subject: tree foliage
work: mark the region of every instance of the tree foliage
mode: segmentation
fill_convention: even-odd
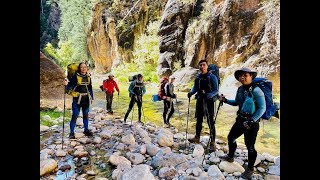
[[[156,72],[156,68],[159,57],[159,38],[157,34],[158,28],[160,21],[155,21],[151,23],[150,22],[148,26],[147,27],[146,33],[142,34],[137,40],[134,45],[133,58],[132,62],[130,63],[125,63],[116,68],[115,72],[113,72],[117,75],[118,73],[120,79],[125,79],[123,80],[127,81],[128,77],[122,78],[121,77],[122,73],[124,72],[128,72],[130,76],[130,74],[138,73],[142,73],[144,76],[144,80],[146,81],[157,82],[158,80],[157,74]]]
[[[58,35],[60,41],[59,43],[61,48],[67,46],[69,50],[67,54],[61,53],[69,56],[65,57],[66,56],[60,57],[64,60],[61,61],[73,61],[78,62],[88,60],[87,39],[87,27],[89,23],[91,15],[91,11],[94,0],[62,0],[58,1],[61,12],[61,25],[59,30]]]

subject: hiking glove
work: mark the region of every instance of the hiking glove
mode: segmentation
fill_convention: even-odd
[[[190,92],[189,91],[187,95],[188,97],[189,98],[192,96]]]
[[[243,124],[246,129],[250,129],[255,122],[255,120],[254,122],[252,118],[248,118],[248,120],[244,121]]]

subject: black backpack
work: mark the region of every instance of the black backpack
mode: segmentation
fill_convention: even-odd
[[[130,76],[129,76],[128,80],[129,78],[129,82],[131,82],[137,79],[138,77],[137,73],[136,75]]]
[[[211,73],[217,77],[218,81],[218,85],[220,85],[220,80],[219,71],[219,67],[218,66],[214,64],[210,64],[209,66],[208,64],[208,72]]]

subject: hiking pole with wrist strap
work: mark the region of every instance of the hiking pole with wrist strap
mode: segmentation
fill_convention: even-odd
[[[65,107],[66,95],[66,87],[67,87],[65,84],[64,93],[64,106],[63,119],[63,123],[62,138],[62,148],[63,150],[64,138],[64,125],[65,113],[65,109],[66,105]]]
[[[209,145],[211,140],[211,128],[212,128],[210,120],[208,115],[208,111],[207,104],[206,105],[204,98],[203,101],[205,103],[203,103],[205,114],[206,116],[209,129],[209,133],[210,133],[208,142],[207,144],[206,151],[205,150],[203,156],[203,160],[201,164],[203,164],[205,157],[205,152],[207,151],[208,152]]]
[[[145,118],[143,107],[142,94],[141,96],[141,106],[144,119],[145,124],[146,123]],[[143,125],[144,127],[144,122]]]
[[[178,106],[177,98],[175,98],[176,100],[176,106],[178,111],[179,117],[180,118],[181,118]]]
[[[118,110],[118,114],[119,112],[120,108],[119,110],[120,106],[119,108],[120,104],[119,93],[118,91],[118,108],[117,106]]]
[[[188,129],[188,121],[189,115],[190,101],[190,96],[188,99],[188,106],[187,117],[187,121],[186,132],[186,136],[185,147],[185,151],[187,149],[187,145],[188,137],[187,139]]]

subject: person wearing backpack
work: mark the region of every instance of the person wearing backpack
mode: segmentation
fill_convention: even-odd
[[[197,119],[196,128],[196,133],[195,137],[189,140],[192,143],[200,143],[200,135],[202,128],[203,116],[207,116],[207,121],[210,131],[210,139],[209,150],[214,152],[216,150],[215,141],[216,132],[215,127],[215,122],[213,121],[214,117],[214,102],[217,98],[218,92],[218,80],[216,76],[208,72],[208,62],[204,59],[199,61],[198,65],[201,72],[195,79],[192,89],[188,94],[189,99],[193,94],[197,93],[196,98],[197,99],[196,104],[196,115]]]
[[[76,121],[80,112],[80,109],[82,109],[83,120],[84,128],[84,134],[87,136],[91,136],[94,134],[88,129],[89,123],[88,118],[89,108],[90,104],[92,104],[94,100],[92,88],[92,82],[89,73],[87,72],[87,68],[86,64],[82,62],[82,63],[79,64],[77,72],[71,77],[69,83],[65,80],[64,83],[66,86],[66,90],[69,95],[73,96],[72,107],[72,117],[70,123],[70,130],[69,139],[75,139],[74,130],[76,125]]]
[[[241,174],[241,178],[248,179],[252,176],[257,155],[257,152],[254,147],[259,129],[259,121],[262,116],[266,110],[266,105],[265,96],[262,90],[257,86],[253,86],[252,81],[258,73],[247,68],[243,68],[234,72],[234,76],[242,85],[238,89],[236,95],[235,100],[226,99],[226,97],[222,95],[219,98],[219,100],[227,104],[234,106],[239,106],[239,110],[237,112],[236,122],[233,125],[228,135],[228,144],[229,150],[228,154],[220,157],[220,159],[232,162],[234,161],[234,154],[237,147],[236,140],[239,137],[244,133],[244,139],[248,152],[248,165],[244,172]]]
[[[176,94],[174,94],[174,87],[173,83],[175,79],[174,75],[169,77],[169,82],[166,83],[164,87],[165,94],[163,102],[164,106],[163,117],[164,123],[164,127],[171,127],[170,119],[174,112],[174,110],[173,99],[176,98]],[[169,108],[170,110],[168,116],[167,115]]]
[[[130,98],[131,98],[127,111],[124,118],[124,123],[126,123],[127,118],[134,105],[135,101],[137,103],[138,109],[138,122],[142,124],[143,124],[141,120],[141,115],[142,101],[142,97],[146,92],[145,84],[144,84],[143,80],[143,76],[142,74],[138,74],[136,79],[130,83],[130,85],[128,89]]]
[[[106,94],[107,105],[106,103],[106,105],[107,113],[113,114],[112,107],[112,103],[113,99],[114,87],[117,91],[119,96],[119,89],[117,84],[115,80],[114,79],[114,75],[110,74],[108,76],[108,79],[103,81],[103,90]]]

